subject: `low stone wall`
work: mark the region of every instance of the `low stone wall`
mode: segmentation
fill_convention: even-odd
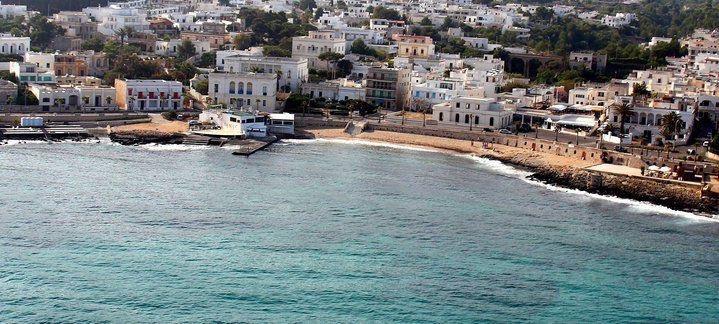
[[[719,201],[715,198],[703,196],[701,186],[666,183],[656,181],[589,171],[570,168],[538,168],[531,178],[551,184],[604,195],[616,196],[641,201],[645,201],[675,209],[713,214],[719,211]]]
[[[0,115],[0,123],[11,123],[20,118],[25,117],[42,117],[45,122],[66,123],[96,122],[99,121],[116,121],[129,120],[146,119],[150,117],[146,114],[130,113],[39,113],[25,114],[5,113]]]
[[[572,157],[598,164],[603,163],[602,157],[614,164],[623,165],[640,168],[643,164],[641,159],[630,154],[625,153],[605,151],[594,148],[528,137],[490,132],[479,133],[475,132],[444,130],[431,129],[422,127],[406,126],[387,124],[368,124],[368,129],[373,130],[406,133],[429,136],[442,137],[481,142],[485,142],[521,148],[533,151],[561,156]]]

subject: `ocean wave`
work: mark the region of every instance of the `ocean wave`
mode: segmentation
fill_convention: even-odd
[[[421,152],[441,152],[443,150],[404,144],[398,144],[383,142],[366,140],[354,139],[323,139],[293,140],[282,140],[294,144],[302,144],[325,143],[333,143],[354,145],[358,145],[378,147],[392,148],[396,149],[409,150]]]
[[[532,185],[540,186],[552,191],[566,193],[587,198],[588,200],[597,199],[608,201],[626,206],[632,212],[644,214],[662,214],[678,216],[691,220],[702,221],[710,221],[719,222],[719,214],[712,217],[701,216],[690,212],[674,210],[668,207],[654,204],[647,202],[613,196],[603,195],[588,192],[580,190],[561,187],[549,184],[529,178],[532,172],[520,169],[504,163],[500,161],[479,157],[471,154],[455,154],[458,156],[468,158],[480,164],[483,168],[492,170],[498,173],[514,177]]]
[[[611,202],[625,206],[629,211],[638,213],[655,215],[659,214],[677,216],[689,220],[699,222],[719,222],[719,214],[712,217],[698,215],[690,212],[675,210],[667,207],[646,202],[612,196],[596,194],[580,190],[565,188],[537,181],[529,178],[532,172],[515,167],[504,163],[500,161],[477,156],[473,154],[461,154],[455,153],[451,155],[470,159],[475,162],[483,169],[496,173],[519,179],[530,184],[543,187],[548,190],[570,194],[586,198],[587,200],[598,199]],[[310,139],[306,140],[283,140],[283,142],[294,144],[332,143],[361,145],[402,149],[424,152],[448,152],[438,149],[426,148],[409,145],[397,144],[362,140],[332,139]]]
[[[201,145],[196,145],[174,144],[162,144],[153,143],[149,144],[145,144],[137,146],[136,147],[147,150],[152,151],[188,151],[205,150],[213,148],[211,146]]]

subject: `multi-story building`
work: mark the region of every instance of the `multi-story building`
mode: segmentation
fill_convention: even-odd
[[[435,46],[432,39],[426,36],[409,36],[403,35],[396,37],[398,48],[397,56],[401,57],[408,58],[415,58],[426,59],[435,55]]]
[[[27,6],[23,5],[16,5],[0,4],[0,16],[4,19],[11,19],[15,17],[26,16],[27,14]]]
[[[155,111],[178,110],[183,109],[183,87],[181,82],[177,81],[155,80],[136,80],[116,79],[115,83],[117,103],[120,108],[124,110],[145,111]]]
[[[88,72],[88,67],[84,59],[78,57],[74,55],[66,54],[55,54],[54,70],[56,76],[72,75],[79,76],[86,76]]]
[[[607,62],[607,55],[605,54],[590,53],[584,52],[571,52],[569,58],[569,66],[576,68],[583,68],[600,72],[605,70]]]
[[[10,81],[0,79],[0,104],[12,104],[15,102],[18,92],[18,85]]]
[[[628,26],[636,19],[636,15],[632,13],[617,13],[614,15],[606,15],[601,19],[601,23],[607,26],[614,28],[619,28],[623,27]]]
[[[301,84],[308,81],[308,60],[304,58],[268,57],[260,57],[252,56],[236,55],[223,58],[216,66],[219,71],[236,72],[248,72],[271,73],[278,75],[279,90],[287,92],[298,90]]]
[[[165,56],[176,56],[179,54],[178,50],[179,46],[185,41],[178,39],[172,39],[168,41],[156,41],[154,50],[155,54]],[[192,41],[193,46],[194,44],[196,54],[201,54],[210,52],[212,49],[210,43],[206,41]]]
[[[105,111],[112,111],[118,108],[115,101],[116,93],[116,88],[105,86],[75,85],[50,85],[30,84],[28,88],[35,96],[38,100],[43,111],[82,111],[86,112]]]
[[[109,36],[114,36],[116,32],[126,27],[132,28],[135,32],[142,33],[150,30],[147,18],[147,14],[145,10],[132,7],[124,7],[119,4],[112,4],[106,7],[88,7],[83,9],[84,12],[98,22],[97,30],[104,35]]]
[[[696,104],[694,100],[690,98],[668,97],[646,101],[638,101],[631,97],[626,97],[622,98],[617,98],[616,102],[627,102],[631,103],[633,112],[631,116],[625,116],[625,127],[627,131],[637,138],[643,138],[650,143],[654,143],[659,139],[663,138],[661,131],[663,116],[676,112],[680,119],[676,126],[680,130],[677,135],[678,143],[683,144],[687,141],[691,133],[695,117],[696,110],[695,108]],[[616,125],[620,124],[621,118],[615,105],[610,105],[607,109],[608,121]]]
[[[0,54],[13,54],[22,55],[26,52],[30,50],[30,37],[16,37],[9,34],[0,34]]]
[[[231,42],[231,38],[229,33],[223,33],[217,34],[200,32],[182,31],[180,34],[180,40],[189,40],[195,42],[205,42],[209,43],[211,49],[218,49],[227,43]]]
[[[370,103],[383,109],[394,110],[401,110],[407,107],[409,96],[411,71],[408,69],[398,68],[370,67],[365,77],[366,85],[366,100]]]
[[[366,89],[359,83],[344,78],[317,83],[306,83],[302,84],[302,93],[307,95],[311,98],[323,98],[340,101],[347,100],[360,100],[364,101],[366,98]]]
[[[347,50],[347,45],[345,39],[335,31],[331,30],[323,30],[319,31],[310,31],[308,36],[303,36],[293,37],[292,42],[292,58],[303,58],[308,60],[309,68],[327,69],[329,67],[327,62],[323,62],[318,58],[322,53],[331,52],[342,54],[346,54]]]
[[[439,124],[467,126],[467,127],[488,128],[497,129],[507,127],[512,123],[513,110],[505,108],[502,104],[494,99],[488,98],[461,97],[439,104],[433,106],[433,117]]]
[[[34,63],[24,62],[10,62],[9,68],[10,72],[16,76],[21,83],[39,83],[37,84],[55,83],[55,76],[52,70],[47,69],[39,67]]]
[[[231,72],[214,72],[209,74],[208,79],[208,97],[213,104],[221,104],[233,108],[241,108],[261,111],[272,112],[276,112],[277,78],[277,74],[273,73]]]
[[[65,29],[65,36],[72,37],[78,37],[82,39],[87,39],[94,36],[98,33],[98,23],[91,21],[90,17],[85,12],[67,11],[62,11],[53,15],[53,21],[60,26]]]

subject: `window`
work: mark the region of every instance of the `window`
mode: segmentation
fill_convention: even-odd
[[[243,82],[239,82],[237,88],[237,94],[244,94],[244,84]]]
[[[231,94],[235,94],[236,92],[236,83],[233,81],[232,80],[229,84],[229,93]]]
[[[440,112],[439,115],[439,121],[443,121],[443,112]]]
[[[455,114],[455,123],[458,123],[459,121],[459,117],[460,119],[459,114]]]
[[[470,117],[469,115],[465,115],[465,119],[464,120],[465,124],[469,124],[470,122]]]
[[[215,93],[219,92],[219,88],[218,84],[214,84],[214,91]]]
[[[247,85],[246,93],[249,95],[252,95],[253,93],[253,86],[252,82],[248,82]]]
[[[479,124],[479,116],[475,116],[474,119],[474,123],[475,125]]]
[[[263,95],[262,93],[263,96],[267,96],[267,86],[263,86],[262,91]]]
[[[492,117],[490,117],[489,122],[489,126],[494,126],[494,118]]]

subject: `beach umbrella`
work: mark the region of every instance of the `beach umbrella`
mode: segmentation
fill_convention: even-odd
[[[654,165],[651,166],[650,167],[649,165],[648,170],[653,171],[658,171],[660,168],[658,166]]]

